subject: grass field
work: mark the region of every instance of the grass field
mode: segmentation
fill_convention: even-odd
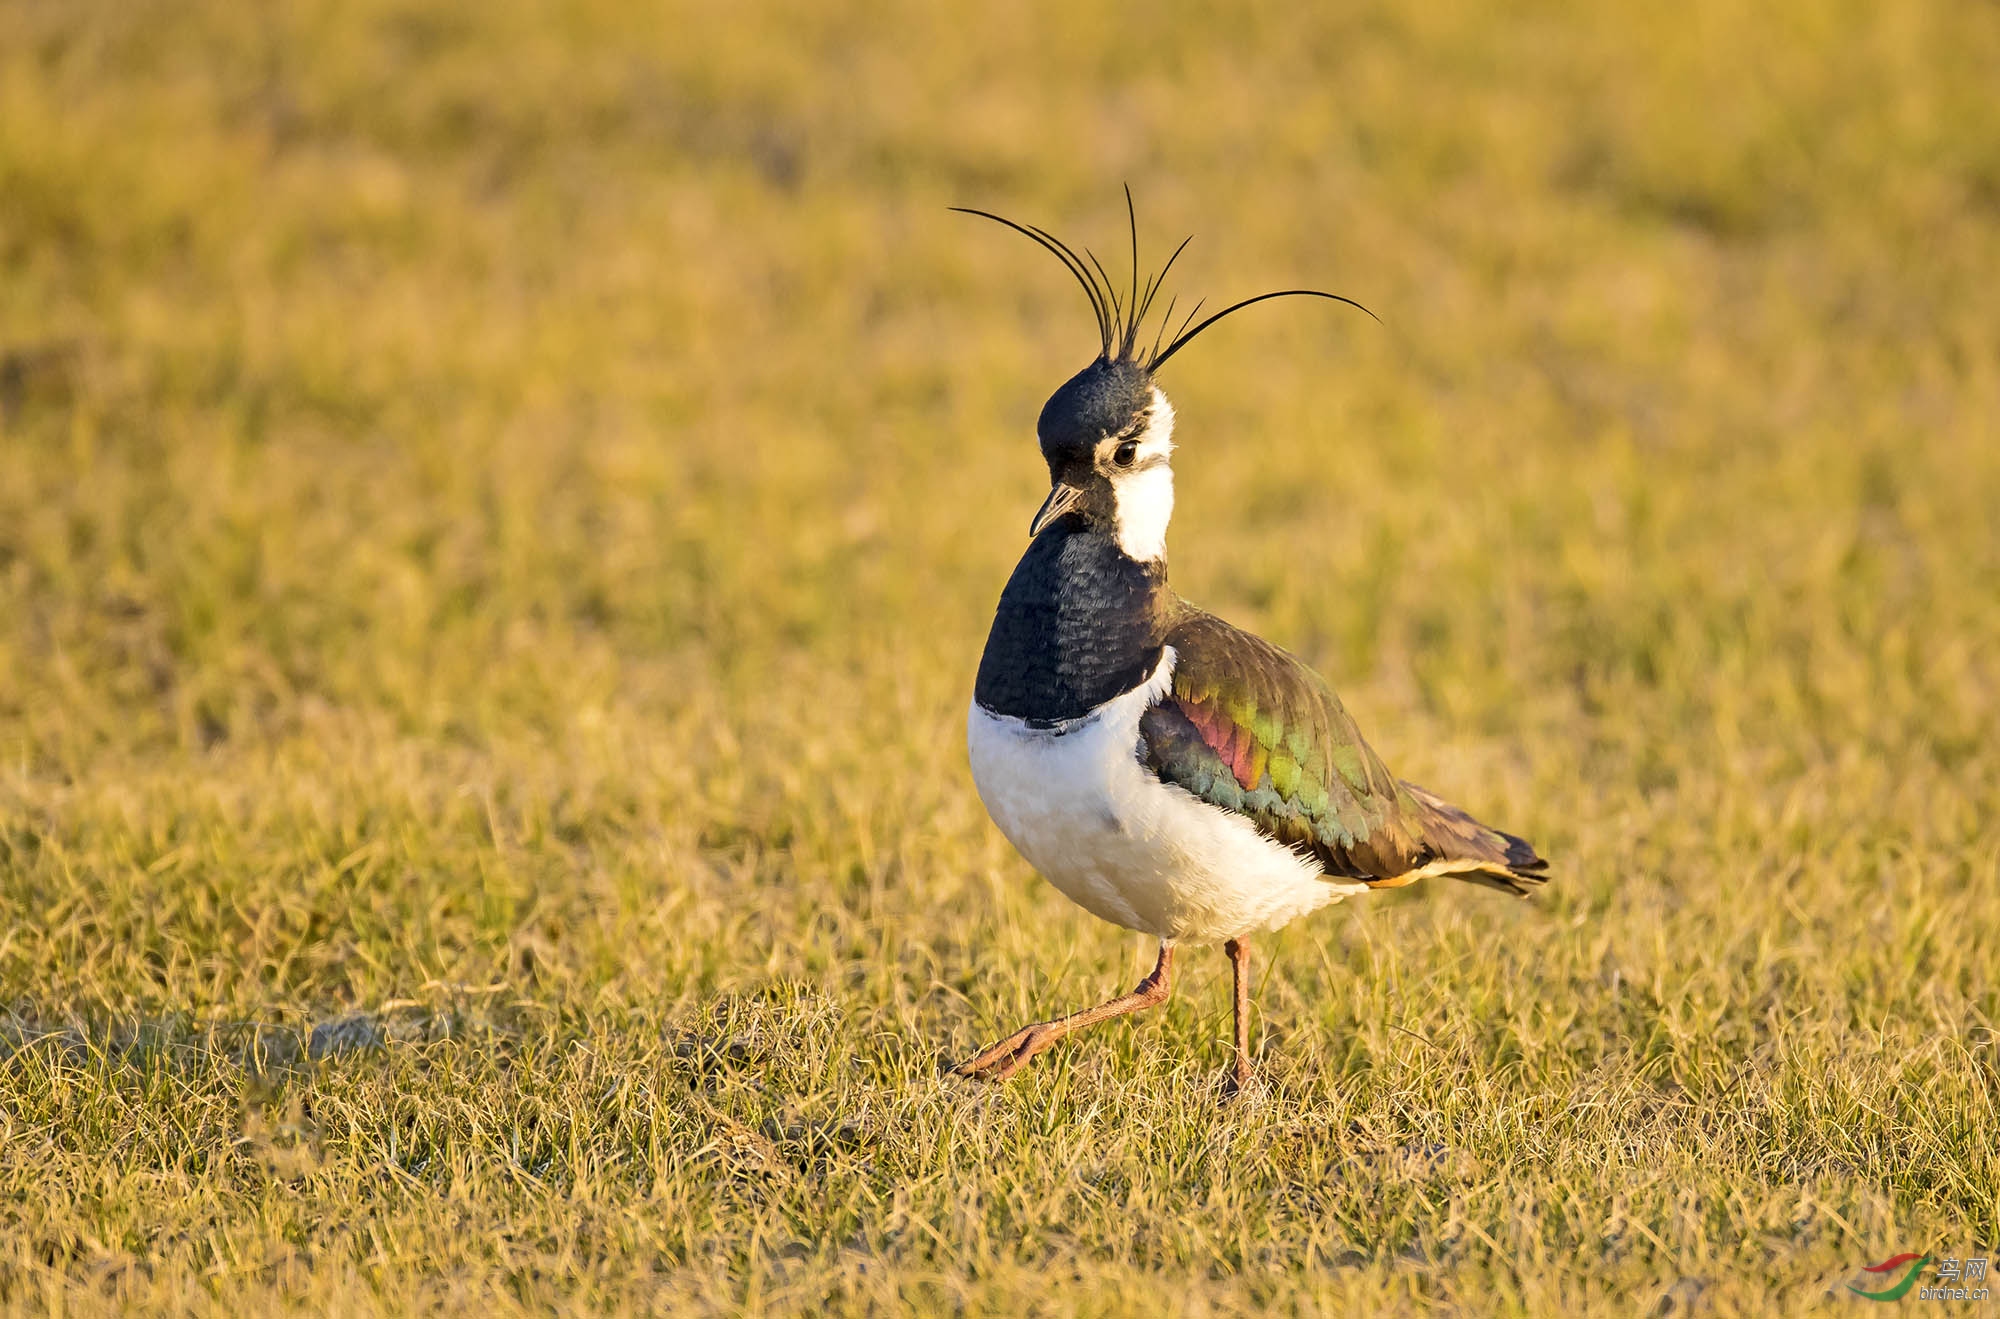
[[[1794,1314],[1841,1306],[1857,1266],[1903,1250],[2000,1255],[2000,314],[2000,10],[1987,3],[1588,5],[1139,7],[695,6],[0,0],[0,1311],[671,1312]],[[1193,229],[1177,287],[1215,300],[1305,282],[1361,298],[1384,320],[1301,301],[1249,311],[1177,358],[1163,378],[1181,413],[1175,585],[1321,666],[1396,770],[1537,841],[1557,878],[1530,903],[1444,882],[1343,904],[1259,945],[1261,1095],[1226,1104],[1227,961],[1195,948],[1169,1007],[1077,1038],[1001,1089],[943,1080],[940,1066],[1024,1022],[1130,986],[1152,950],[1069,906],[987,824],[964,764],[964,709],[989,613],[1046,483],[1031,433],[1040,402],[1095,345],[1077,289],[1027,243],[944,208],[996,207],[1121,254],[1127,179],[1154,259]]]

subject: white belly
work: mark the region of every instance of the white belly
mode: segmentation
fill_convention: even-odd
[[[1169,689],[1175,655],[1170,647],[1149,682],[1059,730],[1031,730],[1021,720],[992,714],[973,702],[968,718],[968,741],[973,778],[991,818],[1022,855],[1070,899],[1104,920],[1165,939],[1215,942],[1272,929],[1367,886],[1324,876],[1311,861],[1261,835],[1250,822],[1160,781],[1138,758],[1140,715]]]

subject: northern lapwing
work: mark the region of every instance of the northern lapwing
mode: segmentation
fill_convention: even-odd
[[[1173,505],[1174,410],[1155,379],[1174,354],[1223,317],[1265,299],[1308,295],[1361,305],[1317,290],[1287,289],[1245,299],[1194,323],[1199,306],[1167,338],[1171,299],[1147,352],[1137,340],[1185,239],[1158,274],[1139,287],[1136,223],[1127,190],[1134,274],[1123,298],[1094,254],[1080,255],[1043,229],[963,207],[1031,238],[1061,260],[1088,295],[1100,338],[1098,356],[1048,398],[1036,426],[1052,488],[1028,527],[1031,542],[1002,592],[978,671],[968,719],[969,758],[978,793],[995,824],[1036,870],[1092,915],[1159,939],[1158,963],[1133,991],[1081,1012],[1027,1026],[958,1066],[958,1075],[1001,1080],[1077,1028],[1162,1003],[1170,995],[1176,946],[1221,942],[1234,964],[1234,1064],[1231,1091],[1252,1078],[1248,1033],[1249,939],[1351,895],[1444,875],[1522,896],[1544,882],[1547,864],[1526,840],[1488,826],[1423,788],[1397,779],[1368,744],[1328,683],[1298,657],[1179,598],[1168,584],[1165,537]]]

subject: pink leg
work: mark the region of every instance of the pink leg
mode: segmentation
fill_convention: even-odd
[[[1155,968],[1131,993],[1124,994],[1095,1007],[1053,1020],[1029,1025],[954,1069],[954,1075],[998,1081],[1007,1079],[1036,1055],[1079,1028],[1160,1004],[1170,996],[1173,946],[1163,942]]]
[[[1250,951],[1246,940],[1237,939],[1226,942],[1225,949],[1232,961],[1234,988],[1234,1068],[1230,1093],[1239,1093],[1248,1086],[1253,1076],[1249,1045],[1249,1009]]]

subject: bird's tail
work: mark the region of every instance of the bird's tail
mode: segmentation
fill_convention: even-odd
[[[1415,784],[1402,784],[1423,808],[1423,835],[1437,858],[1424,866],[1419,874],[1448,876],[1524,896],[1547,881],[1548,864],[1526,840],[1485,825],[1458,808]]]

